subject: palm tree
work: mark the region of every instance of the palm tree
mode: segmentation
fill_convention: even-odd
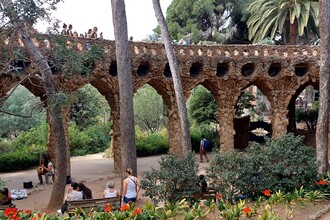
[[[289,37],[289,44],[296,44],[297,35],[302,36],[306,27],[311,26],[318,26],[319,22],[319,3],[314,0],[275,0],[271,1],[267,0],[255,0],[248,6],[247,10],[250,14],[247,24],[249,31],[249,39],[258,42],[268,36],[272,39],[276,37],[278,33],[281,34],[282,42],[287,43]]]
[[[330,53],[330,2],[327,0],[320,0],[321,11],[320,16],[320,31],[321,35],[320,56],[321,59],[320,64],[320,74],[319,72],[320,80],[320,104],[318,120],[317,124],[316,137],[316,153],[317,159],[320,163],[319,173],[326,173],[328,170],[328,148],[329,116],[329,93],[330,87],[329,83],[330,77],[330,59],[329,61]]]
[[[121,170],[122,180],[124,177],[124,170],[130,167],[136,176],[137,170],[137,162],[136,155],[135,134],[134,119],[133,104],[133,89],[131,69],[129,53],[129,48],[127,28],[127,21],[126,17],[125,4],[124,0],[111,0],[112,8],[113,21],[114,31],[116,50],[116,58],[118,74],[119,92],[120,114],[120,122],[121,144]]]
[[[178,68],[178,63],[174,51],[171,39],[169,33],[167,25],[161,9],[159,0],[152,0],[153,6],[155,11],[155,15],[159,24],[161,31],[162,38],[164,39],[164,43],[167,55],[169,62],[170,69],[172,74],[174,87],[178,109],[181,127],[182,133],[182,147],[183,153],[188,153],[192,151],[191,143],[187,110],[184,97],[180,78]]]

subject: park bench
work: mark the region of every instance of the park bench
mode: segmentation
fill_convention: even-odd
[[[72,213],[74,212],[78,209],[89,210],[93,209],[94,210],[104,210],[106,205],[106,204],[110,204],[110,206],[112,210],[116,210],[120,209],[121,205],[121,196],[117,196],[119,197],[109,198],[87,199],[71,201],[67,201],[66,200],[67,204],[68,213]]]
[[[194,193],[193,196],[186,196],[184,195],[180,196],[180,199],[186,199],[187,201],[202,200],[206,200],[211,199],[215,201],[216,201],[216,196],[217,194],[215,189],[213,188],[208,187],[206,191],[202,192],[201,191],[199,192]]]
[[[6,210],[8,208],[15,208],[15,205],[11,204],[12,205],[0,205],[0,211]]]

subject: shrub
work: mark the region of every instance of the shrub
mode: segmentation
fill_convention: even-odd
[[[198,181],[199,180],[197,175],[198,169],[198,165],[195,156],[192,154],[187,154],[181,158],[173,155],[166,155],[162,157],[159,163],[160,165],[160,170],[153,169],[144,173],[141,179],[141,186],[145,191],[144,195],[150,197],[152,201],[156,204],[161,201],[175,201],[181,197],[186,197],[193,196],[193,193],[199,190]]]
[[[143,135],[138,135],[136,140],[137,156],[141,157],[144,156],[156,155],[165,154],[168,152],[168,144],[167,135],[166,135],[159,133],[156,133],[145,136]]]
[[[23,149],[12,152],[8,154],[1,154],[0,157],[0,170],[4,172],[6,172],[20,170],[26,169],[31,167],[36,166],[39,164],[39,154],[40,152],[44,153],[43,147],[41,146],[32,145]]]
[[[252,197],[260,195],[262,190],[268,189],[273,192],[280,190],[285,192],[289,192],[293,190],[297,187],[303,186],[307,188],[311,186],[318,176],[317,171],[318,165],[314,156],[313,149],[302,145],[303,137],[295,137],[291,134],[287,134],[278,139],[272,140],[268,139],[265,145],[256,144],[251,147],[245,152],[233,152],[225,154],[217,154],[212,162],[210,167],[207,172],[209,177],[219,189],[219,190],[233,199],[241,193],[244,193]]]

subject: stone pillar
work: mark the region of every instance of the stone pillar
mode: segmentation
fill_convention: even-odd
[[[172,105],[168,107],[168,113],[167,111],[168,119],[168,123],[167,127],[168,131],[168,139],[169,149],[169,153],[177,155],[181,155],[183,154],[182,147],[182,134],[179,116],[178,111],[175,104],[172,101]]]
[[[233,150],[234,148],[234,138],[235,132],[234,127],[234,123],[233,123],[235,115],[235,109],[233,108],[221,108],[219,109],[218,110],[217,116],[219,123],[220,127],[218,133],[219,131],[220,142],[219,140],[220,146],[221,153],[222,152],[229,152]]]
[[[116,173],[120,173],[121,169],[121,160],[122,162],[121,155],[121,151],[120,142],[121,144],[120,135],[120,115],[119,111],[115,110],[111,110],[111,128],[110,132],[111,142],[110,151],[111,149],[111,155],[113,155],[114,159],[114,169]]]
[[[286,107],[282,106],[283,107],[273,107],[272,118],[272,138],[277,138],[281,136],[282,135],[287,133],[287,127],[289,123],[287,116],[288,114],[288,110]]]

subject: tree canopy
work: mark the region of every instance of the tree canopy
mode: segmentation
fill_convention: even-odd
[[[173,0],[167,11],[167,16],[166,18],[171,36],[173,39],[190,38],[193,42],[198,43],[200,40],[215,41],[219,42],[223,37],[223,31],[228,32],[228,25],[237,28],[242,28],[235,25],[241,22],[242,13],[240,8],[249,0],[228,0],[224,1],[216,0]],[[236,19],[230,19],[234,15],[235,13]],[[230,23],[231,22],[238,22],[236,23]],[[227,27],[227,30],[223,29]]]
[[[317,32],[316,28],[319,23],[319,3],[315,0],[299,0],[295,1],[287,0],[276,0],[272,1],[266,0],[257,0],[251,2],[247,9],[250,14],[249,18],[247,22],[249,33],[249,39],[254,42],[258,42],[266,37],[273,39],[278,36],[278,34],[282,35],[282,41],[286,41],[284,33],[290,37],[290,43],[295,45],[295,40],[297,37],[297,30],[300,37],[305,33],[305,30],[308,26]]]
[[[135,122],[139,127],[142,131],[154,133],[164,127],[167,120],[165,108],[164,103],[161,96],[157,94],[157,92],[149,85],[145,85],[137,91],[134,95],[134,106]]]

